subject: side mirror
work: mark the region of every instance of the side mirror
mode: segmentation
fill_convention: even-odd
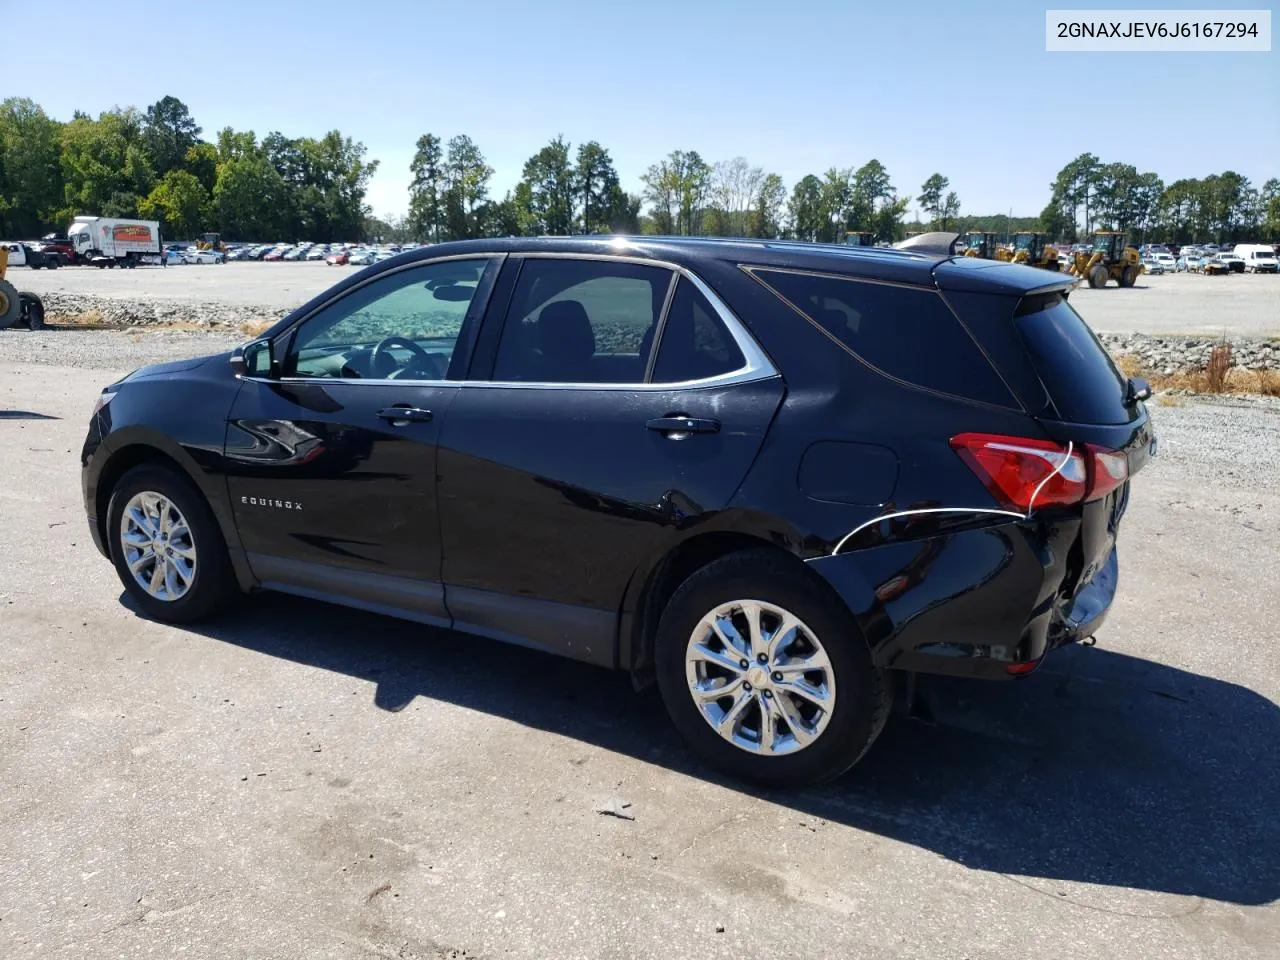
[[[270,377],[273,373],[271,343],[270,339],[260,339],[236,347],[230,358],[230,364],[234,373],[238,377]]]
[[[1152,390],[1148,382],[1144,379],[1137,377],[1129,378],[1128,385],[1128,399],[1129,403],[1134,403],[1147,400],[1152,396]]]

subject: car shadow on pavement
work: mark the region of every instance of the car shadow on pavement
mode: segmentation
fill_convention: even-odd
[[[420,696],[485,712],[717,783],[815,817],[865,830],[933,851],[971,869],[1177,894],[1255,906],[1280,900],[1280,707],[1245,687],[1099,648],[1073,647],[1057,652],[1038,673],[1016,682],[921,681],[934,722],[893,718],[873,750],[852,773],[831,785],[794,791],[764,790],[727,780],[690,757],[667,720],[655,691],[633,694],[628,676],[515,646],[275,594],[197,630],[219,641],[373,682],[377,707],[396,712]]]

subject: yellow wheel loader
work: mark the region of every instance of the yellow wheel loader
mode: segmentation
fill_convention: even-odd
[[[222,243],[219,233],[206,233],[201,235],[200,239],[196,243],[197,250],[211,250],[225,253],[227,249],[225,244]]]
[[[5,277],[8,266],[8,249],[0,245],[0,329],[6,329],[15,325],[34,330],[44,328],[44,305],[36,294],[26,291],[18,291]]]
[[[1007,262],[1013,257],[1009,248],[998,243],[997,234],[977,231],[972,231],[966,234],[964,255]]]
[[[870,231],[847,231],[845,235],[844,244],[850,246],[871,247],[875,245],[875,234]]]
[[[1010,262],[1025,264],[1053,271],[1060,271],[1061,265],[1059,261],[1057,248],[1052,244],[1047,242],[1047,235],[1042,233],[1026,232],[1015,233]]]
[[[1075,254],[1069,272],[1086,280],[1090,287],[1099,288],[1105,287],[1109,280],[1115,280],[1120,287],[1132,287],[1141,273],[1141,260],[1138,251],[1127,244],[1127,233],[1114,231],[1097,231],[1094,236],[1090,251],[1080,251]]]

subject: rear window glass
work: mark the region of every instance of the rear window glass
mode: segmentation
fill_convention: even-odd
[[[1130,422],[1133,413],[1124,403],[1126,382],[1090,328],[1060,294],[1025,297],[1015,312],[1015,325],[1038,373],[1063,420],[1078,423],[1111,424]]]
[[[1015,406],[1015,401],[990,364],[939,295],[929,290],[855,280],[837,276],[805,274],[759,269],[751,272],[863,361],[887,375],[921,387],[1004,406]]]

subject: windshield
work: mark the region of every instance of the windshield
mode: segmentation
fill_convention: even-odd
[[[1095,252],[1106,252],[1110,250],[1112,239],[1111,235],[1097,235],[1093,241],[1092,250]]]
[[[1034,241],[1034,234],[1018,234],[1015,238],[1015,251],[1031,251]]]
[[[1275,259],[1275,252],[1268,250],[1266,251],[1256,251],[1252,254],[1254,259]]]

